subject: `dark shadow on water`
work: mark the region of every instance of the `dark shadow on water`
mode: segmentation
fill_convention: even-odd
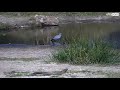
[[[0,48],[18,48],[22,49],[26,48],[24,49],[29,48],[36,48],[41,49],[52,48],[54,46],[50,45],[33,45],[21,44],[0,44]]]
[[[115,32],[111,32],[107,37],[107,41],[114,47],[112,48],[119,49],[120,49],[120,31],[113,31]]]
[[[14,48],[12,47],[17,48],[25,48],[29,46],[25,44],[0,44],[0,47],[5,48]]]

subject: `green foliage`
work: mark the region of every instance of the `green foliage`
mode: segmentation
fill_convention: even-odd
[[[8,29],[13,27],[7,24],[0,23],[0,30],[8,30]]]
[[[112,49],[112,47],[107,43],[103,41],[98,39],[99,40],[94,40],[92,41],[83,39],[81,40],[73,40],[72,43],[69,44],[68,47],[65,48],[60,50],[56,53],[53,54],[53,59],[58,61],[61,62],[65,62],[73,64],[93,64],[91,63],[98,64],[103,64],[110,63],[119,58],[119,53]]]

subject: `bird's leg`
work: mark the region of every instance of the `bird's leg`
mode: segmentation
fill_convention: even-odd
[[[56,45],[55,44],[52,40],[52,45]]]
[[[53,39],[51,41],[53,46],[54,44],[55,46],[55,40]]]

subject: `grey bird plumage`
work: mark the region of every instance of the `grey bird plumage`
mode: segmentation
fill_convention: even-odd
[[[59,35],[54,36],[51,40],[53,45],[56,43],[53,43],[61,39],[62,35],[62,33],[57,34]]]

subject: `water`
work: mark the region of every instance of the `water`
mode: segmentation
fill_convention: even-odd
[[[67,41],[68,39],[68,41],[72,38],[79,38],[77,37],[84,38],[91,38],[95,39],[100,37],[108,41],[112,44],[117,48],[120,48],[120,23],[73,23],[69,24],[64,24],[57,27],[48,27],[41,29],[42,28],[25,29],[12,30],[8,32],[7,30],[6,32],[2,31],[0,33],[0,45],[7,44],[18,44],[23,45],[21,44],[32,45],[50,45],[51,43],[50,39],[51,40],[56,34],[62,33],[62,40],[63,38]]]

